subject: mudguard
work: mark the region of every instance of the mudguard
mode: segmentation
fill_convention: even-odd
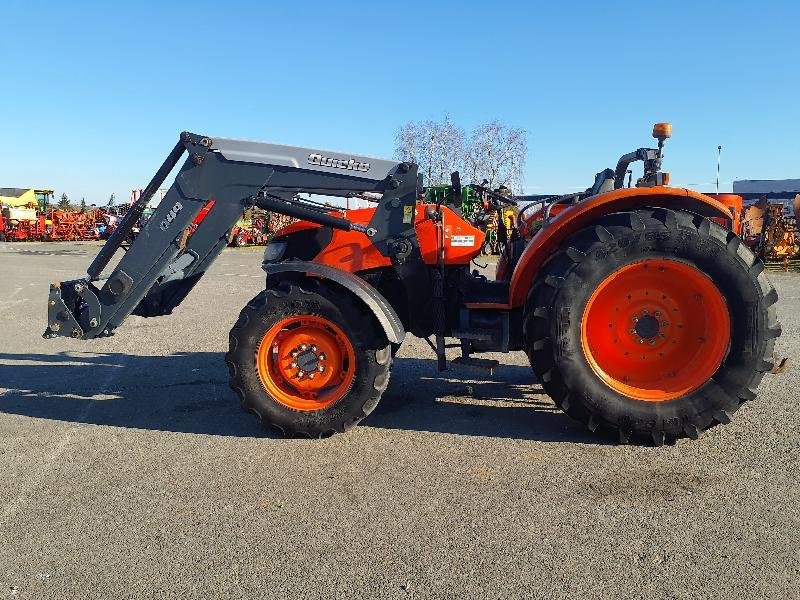
[[[603,215],[646,207],[661,207],[692,212],[708,217],[725,219],[731,223],[732,215],[728,208],[717,199],[688,189],[658,186],[643,188],[623,188],[600,194],[572,206],[555,216],[531,241],[522,254],[510,280],[509,309],[523,306],[529,289],[539,268],[546,258],[553,253],[564,239]]]
[[[330,280],[348,290],[361,300],[368,309],[373,313],[383,329],[389,342],[400,345],[405,337],[405,331],[400,319],[388,301],[373,287],[357,276],[333,267],[316,263],[301,261],[286,261],[286,262],[263,264],[262,267],[268,276],[279,273],[301,273]]]

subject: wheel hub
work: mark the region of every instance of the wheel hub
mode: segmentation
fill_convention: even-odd
[[[311,351],[305,351],[298,355],[296,361],[299,369],[307,373],[314,371],[316,371],[319,365],[319,359],[318,355]]]
[[[661,324],[657,318],[648,314],[637,319],[635,327],[635,330],[639,337],[646,339],[651,339],[656,337],[660,330]]]

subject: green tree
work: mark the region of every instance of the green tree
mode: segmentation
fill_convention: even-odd
[[[62,194],[58,203],[58,208],[61,210],[70,210],[71,206],[68,197],[66,193],[62,193]]]
[[[115,204],[115,195],[116,194],[112,193],[109,198],[109,200],[107,206],[109,209],[113,207]]]
[[[85,198],[82,197],[80,205],[80,211],[81,213],[85,213],[87,208],[86,201],[85,203]]]

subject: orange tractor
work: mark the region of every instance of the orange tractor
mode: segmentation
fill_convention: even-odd
[[[772,370],[774,344],[781,331],[775,312],[777,295],[760,262],[734,230],[736,218],[724,202],[695,191],[668,187],[669,174],[661,171],[663,145],[672,132],[668,124],[654,126],[657,148],[641,148],[622,157],[615,168],[600,172],[587,192],[554,200],[532,215],[519,211],[506,240],[494,280],[469,269],[484,243],[484,233],[460,213],[461,183],[457,172],[452,176],[455,204],[418,202],[425,192],[415,164],[184,133],[161,168],[81,278],[51,285],[46,337],[66,336],[87,339],[112,335],[130,313],[152,318],[172,312],[227,244],[228,234],[245,209],[255,207],[300,219],[277,232],[265,249],[266,288],[245,306],[231,332],[227,360],[231,386],[245,408],[287,435],[318,437],[345,431],[373,411],[389,383],[392,361],[407,332],[427,340],[441,370],[449,367],[445,348],[457,346],[462,354],[451,362],[491,372],[498,360],[478,354],[525,351],[538,380],[559,408],[594,432],[609,432],[622,442],[663,443],[682,436],[697,438],[703,430],[728,421],[744,402],[754,399],[763,374]],[[164,200],[107,278],[101,275],[149,199],[186,151],[189,156]],[[376,207],[342,212],[298,197],[305,192],[328,196],[377,195]],[[507,196],[479,188],[492,209],[502,213],[516,202]],[[643,174],[634,187],[623,187],[629,165],[643,161]],[[214,205],[187,241],[182,233],[211,199]]]

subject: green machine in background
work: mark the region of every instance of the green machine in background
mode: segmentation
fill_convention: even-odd
[[[472,185],[466,185],[461,188],[461,211],[464,217],[471,220],[481,208],[481,200],[479,191]],[[456,205],[455,198],[455,192],[452,185],[443,184],[426,188],[425,195],[425,202],[435,204]]]

